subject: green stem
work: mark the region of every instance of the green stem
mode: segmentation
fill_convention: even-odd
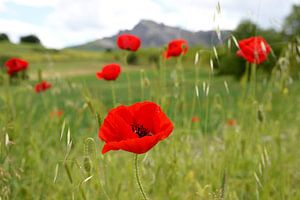
[[[185,81],[184,68],[183,70],[182,59],[182,55],[180,55],[177,59],[177,63],[178,71],[180,75],[179,81],[181,86],[182,85],[183,85]]]
[[[177,80],[176,80],[178,87],[178,97],[176,100],[176,108],[180,114],[181,112],[183,116],[186,116],[186,110],[189,110],[184,108],[185,104],[184,106],[185,98],[185,87],[184,89],[185,79],[184,70],[182,64],[182,55],[180,55],[177,59],[176,70]],[[184,117],[179,118],[182,119],[181,123],[184,124]],[[178,114],[174,115],[177,116],[177,115]]]
[[[144,70],[141,70],[140,76],[140,80],[141,92],[141,101],[145,100],[144,99],[144,85],[145,77],[144,79],[145,74],[144,76]]]
[[[114,84],[115,83],[111,82],[112,95],[113,103],[113,107],[117,106],[116,105],[116,96]]]
[[[131,103],[132,101],[132,92],[131,88],[130,79],[129,72],[127,72],[126,75],[127,82],[128,92],[128,102]]]
[[[206,99],[206,103],[205,124],[204,134],[207,134],[208,130],[209,122],[210,106],[209,108],[210,102],[209,92],[213,78],[213,68],[211,68],[209,72],[209,78],[206,86],[205,93]]]
[[[252,64],[251,67],[251,76],[252,86],[253,98],[256,99],[256,64]]]
[[[244,77],[242,81],[243,93],[243,97],[242,95],[243,101],[246,100],[248,91],[249,75],[249,70],[252,70],[250,69],[250,65],[247,61],[246,64],[246,69]],[[250,77],[250,81],[251,83],[251,79]]]
[[[135,154],[134,160],[135,162],[135,173],[137,181],[137,183],[139,187],[139,188],[144,200],[148,200],[148,199],[145,193],[142,185],[141,182],[139,174],[138,161],[138,154]]]
[[[43,78],[42,77],[42,70],[40,69],[38,69],[38,82],[42,82]]]
[[[192,118],[195,114],[196,106],[196,102],[198,98],[196,91],[196,87],[198,87],[199,77],[199,70],[196,62],[195,65],[195,83],[193,91],[194,91],[193,94],[194,94],[192,104],[191,114],[189,122],[189,127],[191,130],[192,124],[193,123],[191,119],[192,119]]]
[[[128,52],[124,52],[123,63],[124,61],[124,67],[127,67],[128,69],[128,71],[124,74],[126,74],[127,83],[128,91],[128,103],[131,103],[132,101],[132,90],[131,86],[129,73],[130,73],[129,71],[129,66],[127,60],[128,56]]]
[[[205,94],[206,98],[206,106],[205,121],[205,127],[204,134],[206,135],[208,130],[208,126],[209,120],[208,122],[209,118],[209,99],[210,101],[208,94]],[[205,86],[208,87],[210,87],[210,85]],[[208,89],[207,87],[206,90]]]

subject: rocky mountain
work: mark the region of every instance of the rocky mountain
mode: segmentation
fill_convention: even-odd
[[[168,43],[170,40],[178,38],[183,38],[187,40],[190,46],[198,45],[211,46],[220,44],[225,38],[229,36],[230,31],[220,31],[220,36],[221,40],[219,40],[216,31],[199,31],[195,32],[182,29],[181,28],[168,26],[162,23],[157,23],[153,21],[147,20],[142,20],[131,30],[124,30],[113,36],[100,39],[86,43],[81,45],[70,47],[71,48],[86,50],[96,50],[113,49],[117,47],[115,43],[117,36],[123,33],[128,33],[136,35],[141,38],[142,42],[142,47],[160,47]]]

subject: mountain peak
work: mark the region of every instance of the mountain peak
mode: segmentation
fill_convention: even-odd
[[[144,19],[140,20],[140,21],[137,25],[141,24],[144,25],[153,25],[158,24],[158,23],[152,20]]]
[[[108,37],[91,42],[83,45],[77,46],[75,48],[83,49],[88,50],[94,50],[109,49],[116,48],[115,42],[118,35],[124,33],[128,33],[133,34],[141,38],[142,42],[142,47],[160,47],[168,43],[171,39],[182,38],[187,40],[190,46],[197,45],[211,46],[216,45],[221,43],[223,38],[227,37],[230,31],[221,31],[221,35],[222,37],[220,42],[215,31],[201,31],[195,32],[182,29],[178,27],[174,27],[170,26],[150,20],[143,19],[139,23],[134,26],[132,30],[125,30],[121,31],[117,34],[111,37]]]

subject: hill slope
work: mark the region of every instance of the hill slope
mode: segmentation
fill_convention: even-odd
[[[112,49],[116,48],[115,42],[118,35],[125,33],[130,33],[138,36],[142,39],[143,43],[142,42],[142,47],[160,47],[164,45],[173,39],[178,38],[183,38],[187,40],[190,46],[198,45],[209,46],[216,45],[220,43],[230,34],[230,31],[221,31],[221,40],[219,40],[216,31],[202,31],[194,32],[175,27],[168,26],[164,24],[160,23],[160,24],[153,21],[147,20],[142,20],[131,30],[124,30],[113,36],[100,39],[86,43],[81,45],[70,47],[71,48],[86,50],[97,50]]]

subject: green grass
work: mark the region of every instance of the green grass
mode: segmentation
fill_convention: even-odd
[[[4,199],[135,199],[141,198],[134,175],[134,154],[122,151],[116,151],[101,155],[103,143],[97,138],[99,127],[96,112],[102,120],[113,106],[111,86],[115,87],[117,104],[131,104],[138,101],[150,100],[159,104],[175,125],[175,129],[169,138],[160,143],[147,153],[139,156],[142,183],[147,194],[152,199],[192,200],[199,199],[300,199],[299,149],[300,93],[299,81],[295,79],[292,85],[287,85],[285,73],[266,81],[262,77],[258,78],[256,96],[252,96],[252,88],[250,84],[237,82],[231,78],[211,76],[210,69],[200,64],[196,66],[186,64],[183,71],[177,68],[174,61],[168,61],[166,67],[157,68],[149,65],[125,67],[117,81],[112,83],[95,79],[95,73],[106,61],[101,59],[101,54],[91,53],[89,59],[82,59],[77,55],[72,59],[53,59],[53,63],[40,60],[32,61],[30,72],[31,80],[22,82],[17,85],[10,85],[7,81],[0,87],[0,135],[1,139],[0,168],[0,196]],[[33,89],[38,68],[43,70],[43,76],[54,85],[51,89],[41,94],[36,94]],[[174,72],[179,76],[184,75],[184,84],[175,87]],[[51,116],[51,112],[57,109],[63,110],[64,114],[61,118]],[[236,119],[237,126],[227,126],[227,119]],[[191,122],[192,115],[200,117],[202,121],[195,123]],[[129,76],[131,89],[129,92],[126,72]],[[203,85],[209,86],[209,93],[203,90]],[[224,85],[224,81],[228,84],[229,94]],[[22,57],[27,56],[20,50]],[[200,95],[196,96],[196,87]],[[29,54],[31,50],[23,50]],[[38,53],[32,57],[38,58]],[[60,55],[68,54],[63,51]],[[63,75],[59,77],[54,74]]]

